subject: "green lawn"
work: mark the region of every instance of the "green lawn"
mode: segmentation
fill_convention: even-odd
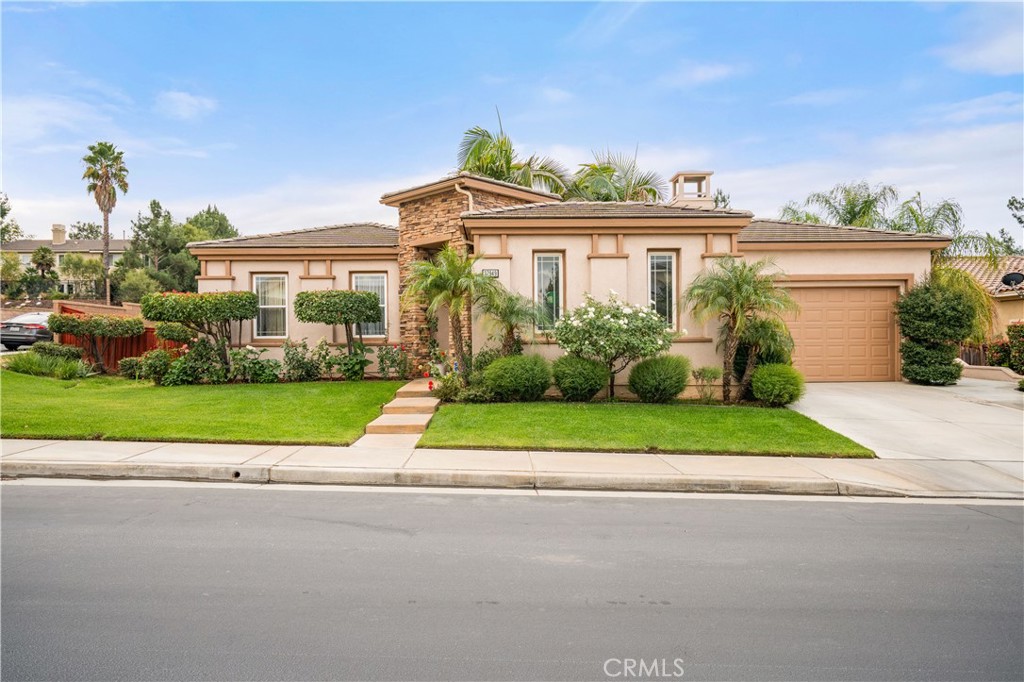
[[[0,432],[4,437],[313,444],[346,445],[362,436],[366,425],[380,414],[382,405],[390,400],[403,382],[328,382],[257,385],[244,384],[162,387],[115,377],[95,377],[79,381],[65,381],[19,374],[0,370]]]
[[[787,409],[709,406],[687,404],[653,405],[634,403],[602,403],[580,404],[553,402],[519,404],[481,404],[447,405],[439,410],[420,442],[421,447],[448,448],[493,448],[592,451],[654,451],[672,453],[817,456],[836,457],[873,457],[873,452],[806,417]]]

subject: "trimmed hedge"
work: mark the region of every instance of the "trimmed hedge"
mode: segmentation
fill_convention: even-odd
[[[975,308],[969,297],[961,291],[944,287],[931,279],[913,288],[896,301],[895,310],[901,333],[905,340],[901,343],[902,371],[904,378],[913,383],[929,385],[946,385],[954,383],[959,379],[962,371],[960,365],[954,362],[958,354],[958,344],[966,340],[971,334],[974,326]]]
[[[961,378],[962,366],[954,361],[958,356],[958,348],[951,344],[925,344],[910,340],[904,340],[901,344],[901,352],[903,363],[902,373],[905,379],[913,383],[929,385],[953,385]]]
[[[258,300],[255,292],[241,291],[224,292],[195,293],[165,292],[148,294],[141,299],[141,312],[146,319],[159,322],[178,322],[208,334],[202,325],[254,319],[258,311]]]
[[[602,388],[606,386],[609,380],[609,370],[605,365],[597,361],[572,355],[564,355],[553,362],[552,369],[554,382],[566,401],[581,402],[587,402],[593,399]]]
[[[754,397],[770,406],[782,406],[797,401],[803,394],[805,389],[803,376],[798,370],[787,364],[769,364],[758,367],[754,371],[751,384]]]
[[[667,403],[674,400],[685,390],[691,371],[690,361],[685,357],[674,355],[664,355],[641,361],[632,368],[628,380],[629,389],[644,403]]]
[[[354,325],[381,321],[380,299],[376,293],[350,290],[319,290],[298,292],[294,297],[293,306],[296,318],[302,322],[344,326],[346,334],[346,343],[350,355],[354,350],[353,343],[356,336],[353,332]],[[361,340],[361,326],[359,336]]]
[[[175,342],[183,344],[190,343],[195,337],[195,332],[178,322],[160,322],[155,325],[155,333],[156,337],[162,340]]]
[[[48,326],[52,332],[77,336],[86,343],[89,356],[96,364],[100,371],[105,373],[107,369],[104,364],[104,357],[110,339],[141,336],[145,330],[143,319],[139,317],[124,317],[108,315],[84,315],[80,316],[54,313],[49,317]]]
[[[1007,327],[1007,335],[1009,340],[1008,347],[1008,367],[1015,372],[1019,374],[1024,374],[1024,324],[1012,324]]]
[[[118,373],[123,377],[135,380],[145,378],[145,373],[144,369],[145,365],[142,357],[125,357],[120,360],[118,364]]]
[[[55,357],[72,360],[81,360],[84,354],[84,349],[78,346],[64,344],[52,342],[37,342],[30,349],[40,355]]]
[[[483,385],[493,395],[495,400],[501,402],[523,402],[540,400],[551,384],[551,370],[548,361],[538,355],[524,355],[500,358],[489,365],[483,373]]]

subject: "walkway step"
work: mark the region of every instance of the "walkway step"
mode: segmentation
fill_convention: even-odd
[[[405,385],[396,392],[396,398],[427,398],[432,396],[432,392],[429,387],[430,381],[426,379],[417,379]]]
[[[384,414],[367,425],[366,434],[414,434],[423,433],[434,414]]]
[[[439,400],[435,398],[419,397],[399,397],[384,406],[383,411],[384,414],[433,414],[438,406]]]

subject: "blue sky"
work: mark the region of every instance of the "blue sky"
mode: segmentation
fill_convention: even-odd
[[[80,178],[85,145],[106,138],[126,151],[131,187],[111,217],[118,233],[154,197],[181,218],[216,202],[244,233],[288,229],[364,219],[396,223],[397,214],[377,202],[380,194],[451,172],[460,135],[473,124],[496,128],[495,106],[521,151],[553,155],[571,167],[588,160],[591,149],[637,150],[641,163],[668,176],[680,169],[713,169],[714,183],[732,194],[733,205],[770,217],[787,201],[847,180],[895,183],[906,196],[920,190],[927,201],[953,197],[963,205],[969,227],[992,230],[1015,226],[1004,206],[1009,195],[1024,193],[1024,125],[1022,77],[1024,18],[1021,4],[772,3],[520,4],[176,3],[59,4],[3,2],[2,18],[3,187],[23,228],[42,237],[51,223],[98,219]]]

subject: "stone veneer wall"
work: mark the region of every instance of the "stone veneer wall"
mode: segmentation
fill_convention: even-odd
[[[417,242],[428,239],[446,240],[454,247],[463,252],[472,246],[464,238],[461,213],[469,210],[468,197],[453,189],[409,201],[399,206],[399,246],[400,296],[404,294],[406,282],[411,270],[412,263],[425,257],[427,252],[413,245]],[[426,330],[426,316],[424,306],[401,306],[401,340],[420,364],[428,359],[427,344],[430,335]],[[473,196],[475,210],[488,209],[527,203],[520,199],[480,190],[469,189]],[[462,322],[466,333],[472,335],[471,314],[466,311]]]

